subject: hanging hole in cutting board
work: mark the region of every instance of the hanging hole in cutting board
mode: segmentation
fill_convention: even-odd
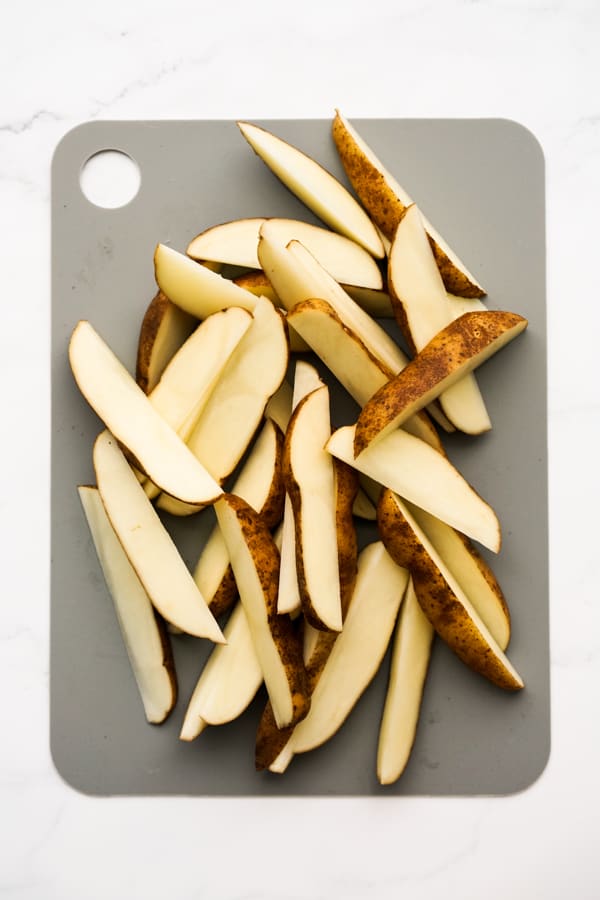
[[[97,206],[111,209],[115,209],[126,205],[132,201],[138,192],[141,181],[141,175],[139,167],[135,160],[123,151],[109,149],[105,149],[94,154],[83,164],[80,175],[80,187],[87,200]]]

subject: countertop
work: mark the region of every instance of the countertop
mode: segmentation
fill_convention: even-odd
[[[595,462],[600,436],[598,390],[593,364],[599,324],[596,249],[600,137],[599,62],[600,8],[595,0],[504,0],[354,3],[286,5],[266,2],[194,5],[175,3],[59,3],[15,5],[2,27],[2,120],[0,124],[0,216],[2,220],[4,309],[0,362],[4,392],[2,508],[3,613],[0,622],[0,664],[5,712],[0,754],[2,841],[0,891],[9,898],[209,898],[215,900],[316,900],[320,898],[523,898],[600,897],[597,851],[599,818],[600,617],[595,575],[600,491]],[[519,121],[536,135],[546,156],[548,283],[552,751],[545,771],[529,789],[508,797],[286,800],[91,798],[70,789],[54,770],[48,744],[49,464],[50,161],[54,147],[69,128],[89,119],[328,118],[336,105],[351,117],[503,117]]]

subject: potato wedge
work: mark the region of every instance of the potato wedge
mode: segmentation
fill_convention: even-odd
[[[455,318],[450,306],[450,302],[430,248],[418,208],[414,205],[407,208],[398,226],[390,252],[388,268],[388,286],[397,322],[414,353],[419,352],[432,338]],[[491,429],[491,423],[474,375],[467,374],[444,392],[439,399],[442,410],[456,428],[468,434],[479,434]]]
[[[356,455],[402,425],[412,416],[467,374],[482,364],[523,331],[528,324],[526,319],[514,313],[497,311],[465,313],[438,332],[406,367],[372,396],[362,409],[356,424],[354,451]]]
[[[167,364],[192,332],[197,325],[197,319],[174,304],[159,290],[149,305],[142,321],[138,343],[135,380],[147,395],[158,382]]]
[[[412,204],[412,199],[383,165],[351,124],[337,110],[332,127],[333,138],[346,173],[363,206],[388,239],[392,240],[397,226],[406,208]],[[463,263],[429,222],[425,220],[425,227],[440,273],[449,292],[466,297],[480,297],[485,295],[485,291]]]
[[[408,584],[397,622],[393,645],[389,679],[379,735],[377,758],[377,776],[380,783],[386,785],[397,781],[406,767],[416,735],[425,681],[429,665],[434,629],[420,607],[411,577]]]
[[[280,569],[278,595],[278,613],[294,613],[301,608],[301,598],[298,582],[296,560],[296,538],[293,506],[287,489],[284,506],[280,555]],[[314,367],[305,361],[297,361],[294,372],[294,385],[292,399],[292,411],[296,408],[301,400],[314,390],[324,385],[318,373]]]
[[[403,497],[416,504],[495,552],[499,551],[501,543],[500,525],[494,510],[480,497],[448,459],[417,438],[398,428],[354,458],[354,444],[355,426],[344,426],[333,433],[327,445],[328,451],[376,481],[390,488]]]
[[[272,528],[280,521],[283,511],[284,491],[282,470],[283,435],[276,424],[269,420],[264,425],[231,491],[243,499],[261,514],[268,528]],[[203,548],[193,571],[194,581],[205,598],[213,615],[218,618],[231,607],[237,596],[237,588],[231,567],[226,544],[219,528],[215,526]]]
[[[100,496],[110,522],[131,564],[154,606],[166,620],[187,633],[199,637],[205,637],[217,643],[224,642],[222,633],[171,538],[167,532],[110,432],[104,431],[97,438],[94,446],[93,459]]]
[[[269,531],[259,515],[242,499],[232,494],[225,494],[215,505],[218,522],[226,542],[242,603],[246,613],[254,646],[278,727],[294,724],[305,716],[310,706],[307,678],[302,656],[300,640],[289,617],[277,614],[277,591],[279,563],[279,554]]]
[[[319,164],[301,151],[268,131],[253,124],[245,122],[238,122],[241,133],[256,153],[282,182],[310,209],[324,222],[336,231],[346,236],[363,247],[376,258],[383,257],[383,248],[376,229],[365,212],[344,186]]]
[[[191,259],[187,256],[163,244],[157,244],[154,256],[155,277],[159,289],[177,306],[199,319],[204,319],[216,312],[232,306],[243,308],[252,312],[255,305],[255,296],[217,273]]]
[[[339,551],[338,558],[342,613],[344,619],[353,593],[357,572],[357,538],[352,516],[353,503],[358,489],[358,474],[348,466],[335,459],[336,509],[336,524]],[[270,703],[268,702],[261,717],[257,732],[255,756],[256,769],[260,771],[271,766],[279,756],[281,763],[284,756],[283,751],[293,733],[294,725],[281,730],[277,728]],[[334,632],[317,631],[304,620],[303,655],[308,677],[310,692],[312,693],[324,668],[337,636]]]
[[[207,725],[220,725],[232,721],[244,712],[253,700],[263,680],[262,671],[257,658],[246,614],[242,604],[237,602],[224,629],[225,644],[220,644],[214,648],[203,669],[190,699],[179,736],[182,741],[190,741],[198,737]]]
[[[503,689],[514,691],[524,688],[523,681],[498,644],[466,595],[401,499],[387,488],[382,492],[378,507],[378,526],[380,535],[388,551],[398,564],[406,567],[410,572],[421,608],[439,635],[466,665]]]
[[[112,433],[127,449],[134,458],[136,467],[146,474],[154,483],[169,494],[198,508],[212,503],[221,494],[221,488],[152,405],[147,397],[112,351],[88,322],[80,321],[73,331],[69,345],[69,359],[75,380],[84,397]]]
[[[150,599],[129,560],[108,518],[97,488],[90,486],[79,486],[78,492],[98,557],[115,610],[128,656],[144,709],[147,721],[153,724],[159,724],[166,720],[177,700],[177,681],[170,641],[163,621],[157,616]]]
[[[342,632],[337,638],[312,695],[310,711],[304,720],[297,725],[287,745],[270,767],[271,772],[284,772],[294,754],[308,751],[323,744],[338,731],[377,672],[388,646],[408,581],[408,571],[395,564],[381,542],[377,541],[367,546],[359,556],[356,583]]]
[[[461,533],[424,510],[405,500],[405,505],[465,594],[502,650],[506,650],[509,643],[511,626],[509,609],[500,585],[491,569],[470,541]]]
[[[303,398],[293,413],[285,438],[283,461],[284,480],[294,513],[297,579],[304,615],[313,626],[321,630],[341,631],[342,623],[335,510],[336,503],[333,461],[324,448],[331,433],[328,388],[324,385]]]
[[[381,272],[373,257],[357,243],[336,232],[298,220],[272,217],[269,221],[272,233],[277,233],[284,246],[292,239],[300,240],[323,266],[337,280],[376,290],[383,287]],[[227,264],[255,269],[260,269],[257,253],[260,228],[264,222],[265,218],[251,218],[227,222],[208,229],[199,235],[188,245],[187,255],[197,260],[216,259]]]

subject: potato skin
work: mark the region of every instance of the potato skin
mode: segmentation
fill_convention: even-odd
[[[515,329],[515,335],[527,325],[527,320],[516,313],[486,310],[465,313],[438,332],[405,368],[373,395],[363,408],[357,420],[354,447],[356,457],[385,429],[395,425],[400,426],[407,417],[433,399],[429,394],[437,389],[436,397],[444,388],[444,381],[459,369],[486,351],[491,352],[492,345],[510,331]]]
[[[198,322],[191,316],[175,307],[163,292],[159,290],[150,303],[143,318],[138,339],[135,380],[144,393],[149,394],[155,385],[157,378],[157,372],[152,373],[150,368],[152,360],[152,351],[161,326],[166,316],[174,314],[180,318],[183,330],[182,336],[190,333]],[[184,326],[187,321],[188,327]]]
[[[293,713],[292,725],[296,723],[306,716],[310,707],[310,695],[307,675],[303,660],[300,638],[289,616],[277,614],[277,602],[280,556],[269,529],[260,515],[246,501],[234,494],[225,494],[220,498],[234,511],[255,566],[264,597],[268,623],[272,638],[285,670],[292,699]]]
[[[362,204],[376,224],[389,240],[393,240],[397,226],[407,208],[389,185],[384,175],[367,157],[348,132],[338,112],[332,124],[332,134],[343,166],[350,182]],[[435,257],[438,268],[448,292],[466,298],[485,297],[485,291],[471,281],[451,260],[429,233],[428,239]]]
[[[282,462],[284,437],[282,431],[276,423],[271,420],[275,432],[276,446],[275,462],[271,484],[266,498],[261,508],[257,511],[261,516],[268,529],[273,529],[278,525],[282,517],[285,497],[285,489],[283,479]],[[238,596],[237,586],[231,565],[229,565],[222,579],[209,604],[209,609],[217,619],[230,609]]]
[[[356,530],[352,513],[352,509],[359,485],[358,473],[353,468],[339,460],[334,460],[334,467],[336,483],[336,529],[338,537],[338,552],[342,613],[345,617],[356,582],[358,550]],[[255,752],[255,767],[258,772],[270,766],[284,748],[293,732],[294,726],[278,729],[275,721],[270,702],[267,702],[258,725]],[[310,694],[313,692],[337,638],[337,633],[320,631],[311,656],[306,665]]]
[[[523,687],[502,664],[479,632],[463,605],[456,596],[395,502],[393,491],[383,489],[378,506],[378,529],[384,545],[396,563],[407,568],[412,576],[416,594],[421,607],[437,633],[466,665],[503,689],[515,691]]]

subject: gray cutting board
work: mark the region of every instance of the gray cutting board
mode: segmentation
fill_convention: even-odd
[[[505,794],[526,788],[543,772],[550,745],[548,597],[544,159],[538,143],[526,129],[506,120],[397,120],[358,120],[355,125],[488,290],[490,307],[514,310],[530,318],[528,331],[483,367],[478,376],[495,427],[491,433],[476,439],[453,436],[445,440],[450,456],[473,485],[497,509],[505,540],[498,558],[488,554],[510,605],[514,631],[508,654],[527,684],[518,695],[504,693],[467,669],[437,640],[435,644],[416,741],[407,770],[396,786],[380,788],[375,775],[376,746],[389,659],[337,736],[321,749],[296,758],[283,777],[253,771],[254,734],[264,695],[234,724],[208,730],[191,745],[177,740],[184,710],[210,646],[187,637],[173,638],[181,695],[169,722],[159,727],[146,724],[112,608],[78,500],[76,484],[93,482],[91,447],[101,425],[76,390],[67,362],[67,339],[79,318],[88,318],[133,373],[140,320],[154,292],[152,253],[158,240],[183,250],[191,237],[212,224],[243,216],[280,215],[315,220],[250,150],[232,121],[92,122],[69,132],[57,148],[52,167],[52,434],[51,749],[57,769],[70,785],[89,794],[306,796],[311,795],[446,795]],[[78,186],[81,167],[92,154],[107,147],[124,150],[140,164],[141,189],[130,205],[112,211],[88,203]],[[326,120],[262,123],[309,153],[343,179]],[[213,518],[211,510],[183,523],[166,520],[191,566]],[[352,421],[357,410],[341,390],[332,399],[335,424]],[[372,526],[361,527],[361,542],[375,538]]]

